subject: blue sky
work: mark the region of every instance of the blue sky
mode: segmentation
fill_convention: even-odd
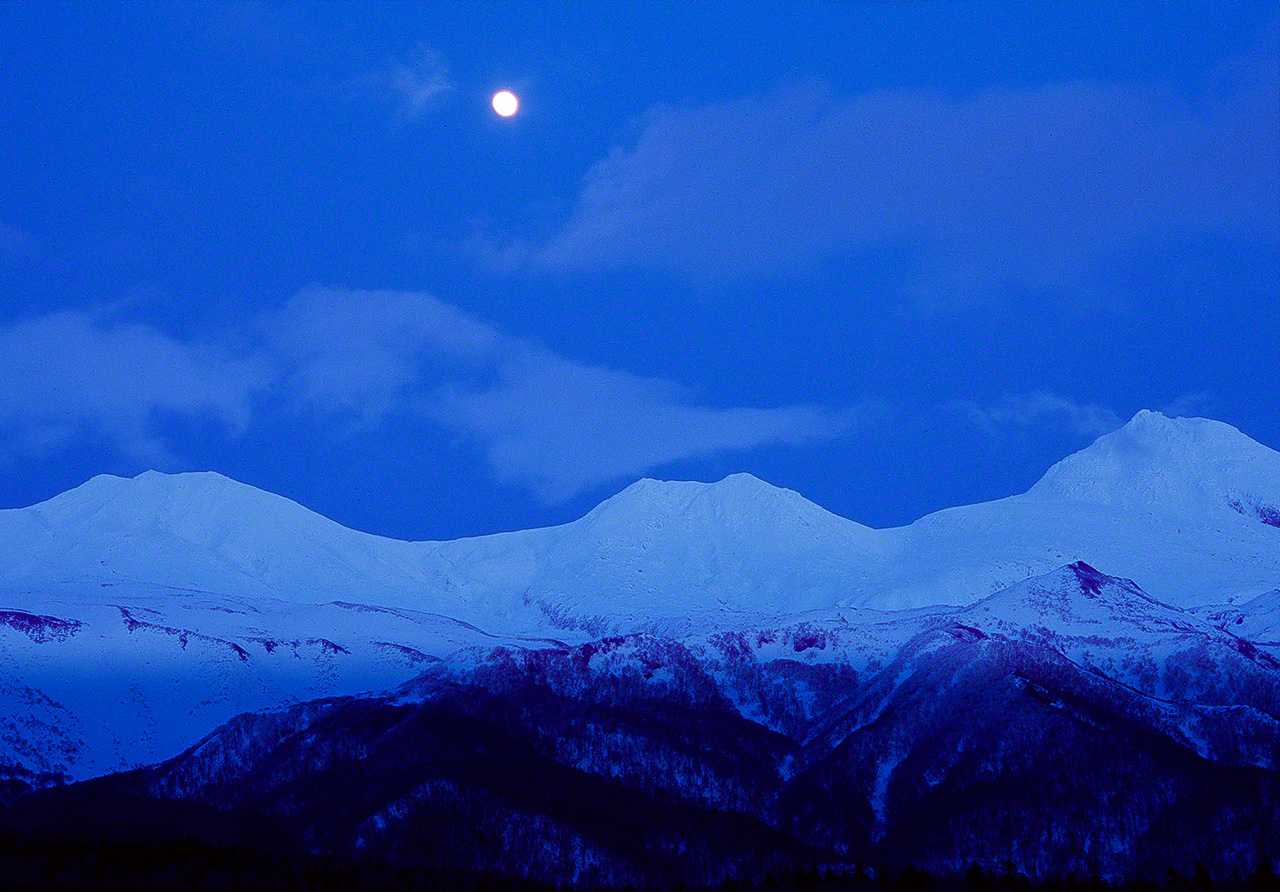
[[[447,538],[570,520],[640,476],[710,480],[745,470],[872,526],[902,524],[935,509],[1022,492],[1052,463],[1145,408],[1220,418],[1274,448],[1280,437],[1280,22],[1273,3],[573,3],[148,4],[0,3],[0,506],[30,505],[101,473],[210,469],[288,496],[349,526],[404,538]],[[521,96],[521,113],[502,121],[487,103],[504,86]]]

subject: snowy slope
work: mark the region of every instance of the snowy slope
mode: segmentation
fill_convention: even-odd
[[[426,583],[421,570],[421,551],[405,543],[349,530],[282,497],[262,491],[211,472],[174,475],[147,472],[131,480],[103,474],[77,488],[31,508],[0,512],[0,548],[8,558],[7,587],[84,581],[128,584],[152,583],[257,597],[289,592],[320,600],[330,593],[335,580],[360,578],[367,587],[398,592],[421,590]]]
[[[151,584],[248,598],[273,597],[306,604],[338,599],[435,612],[516,634],[542,626],[623,629],[654,621],[727,620],[786,615],[841,603],[885,609],[972,602],[1017,581],[1076,560],[1123,571],[1164,601],[1182,606],[1247,601],[1280,585],[1280,456],[1226,425],[1202,419],[1172,419],[1145,411],[1120,430],[1056,465],[1027,493],[994,502],[943,510],[902,528],[877,531],[828,513],[797,494],[740,474],[713,484],[641,480],[577,521],[562,526],[446,542],[405,543],[348,530],[285,499],[212,474],[144,474],[133,480],[103,477],[34,507],[0,512],[0,552],[7,561],[3,589],[44,592],[73,583]]]
[[[822,849],[824,862],[918,863],[954,875],[973,866],[1011,862],[1034,878],[1088,870],[1115,880],[1207,865],[1220,876],[1276,851],[1274,789],[1280,770],[1280,662],[1210,622],[1152,598],[1135,584],[1076,562],[1022,582],[968,607],[885,614],[863,609],[827,609],[779,629],[738,630],[682,640],[645,633],[613,636],[572,646],[471,648],[438,662],[395,690],[358,698],[336,698],[237,718],[166,763],[123,779],[128,793],[258,810],[278,822],[299,821],[298,836],[389,860],[437,847],[434,858],[559,882],[582,879],[582,864],[611,865],[610,882],[636,882],[636,850],[704,868],[728,839],[743,839],[749,863],[760,864],[780,835]],[[862,660],[859,638],[875,638],[886,659]],[[662,810],[673,803],[693,817],[692,826]],[[705,829],[721,840],[710,852],[700,848]],[[656,887],[673,888],[669,873]]]
[[[1280,588],[1260,595],[1240,605],[1207,605],[1196,610],[1196,614],[1227,632],[1251,639],[1280,658]]]
[[[322,697],[384,689],[459,648],[506,643],[521,646],[547,646],[554,641],[497,636],[471,625],[432,614],[341,602],[301,604],[269,600],[220,599],[189,592],[144,592],[113,587],[103,590],[115,603],[91,603],[87,589],[69,601],[46,601],[42,615],[6,606],[0,614],[0,766],[12,761],[36,772],[65,773],[77,778],[152,762],[173,754],[237,713]],[[33,736],[41,741],[28,753],[20,740]]]
[[[876,562],[880,543],[874,530],[828,513],[791,490],[779,489],[743,473],[713,484],[643,480],[593,510],[581,520],[562,528],[531,576],[525,596],[552,616],[571,616],[593,631],[643,626],[652,619],[663,619],[668,632],[735,624],[832,605],[852,582],[864,580]]]
[[[1051,650],[1090,671],[1157,699],[1192,699],[1202,703],[1231,702],[1232,665],[1238,664],[1271,679],[1278,695],[1268,709],[1280,708],[1280,655],[1244,631],[1246,627],[1160,602],[1130,580],[1112,577],[1080,561],[1017,583],[967,607],[936,607],[899,611],[841,608],[811,612],[780,625],[723,632],[684,643],[712,661],[729,665],[742,658],[765,662],[781,660],[812,666],[841,663],[861,673],[877,673],[900,657],[913,640],[941,633],[941,640],[1001,640]]]
[[[79,776],[165,757],[237,712],[322,696],[383,688],[462,648],[500,644],[534,647],[553,639],[573,646],[607,633],[649,632],[685,639],[741,634],[791,660],[838,659],[859,667],[888,662],[906,641],[961,606],[1019,617],[1058,609],[1026,598],[1018,583],[1079,560],[1138,581],[1152,603],[1122,587],[1113,593],[1144,616],[1148,635],[1167,642],[1159,611],[1267,643],[1280,640],[1275,593],[1280,587],[1280,455],[1219,422],[1144,414],[1055,466],[1025,495],[947,510],[898,529],[874,530],[829,513],[795,493],[740,474],[713,484],[641,480],[569,525],[444,542],[400,542],[346,529],[286,499],[211,473],[98,478],[37,506],[0,511],[0,703],[9,725],[0,730],[0,756],[32,772],[63,771]]]
[[[1223,423],[1204,419],[1172,419],[1145,410],[1120,429],[1053,466],[1027,493],[997,501],[943,510],[900,529],[882,531],[892,542],[892,554],[873,583],[849,601],[885,609],[943,603],[966,604],[1016,582],[1075,560],[1125,573],[1159,599],[1183,607],[1245,601],[1278,587],[1280,574],[1280,455]]]
[[[458,618],[467,611],[445,594],[427,596],[435,567],[425,547],[351,531],[283,498],[211,473],[168,475],[149,472],[131,480],[103,475],[35,507],[0,512],[0,549],[6,570],[0,581],[0,705],[9,734],[0,733],[0,759],[33,771],[84,776],[160,760],[239,712],[319,697],[384,688],[459,647],[510,640]],[[444,604],[453,616],[386,604]],[[22,743],[32,736],[46,741],[33,749]]]

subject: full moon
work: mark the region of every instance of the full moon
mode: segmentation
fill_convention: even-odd
[[[491,101],[492,106],[495,112],[500,116],[508,118],[514,115],[518,109],[518,99],[511,91],[503,90],[494,94]]]

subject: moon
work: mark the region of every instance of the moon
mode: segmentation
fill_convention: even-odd
[[[517,97],[511,92],[507,90],[502,90],[493,95],[491,102],[494,111],[501,117],[508,118],[516,114],[519,105]]]

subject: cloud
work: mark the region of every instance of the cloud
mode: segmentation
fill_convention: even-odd
[[[1211,392],[1203,390],[1186,392],[1160,408],[1162,413],[1170,417],[1213,417],[1216,411],[1215,407],[1217,401]]]
[[[454,86],[448,75],[448,66],[441,55],[420,42],[414,48],[405,61],[395,64],[384,76],[376,79],[388,87],[398,103],[398,114],[402,119],[413,120],[421,117],[444,94],[452,90]]]
[[[442,390],[436,418],[483,443],[490,466],[499,480],[523,483],[548,503],[563,500],[596,483],[639,476],[644,471],[673,461],[777,443],[797,444],[836,437],[852,428],[857,419],[852,412],[832,412],[812,405],[777,408],[715,408],[696,404],[693,394],[672,382],[569,361],[544,350],[526,347],[513,352],[497,369],[497,379],[488,386],[449,385]]]
[[[589,170],[565,225],[543,242],[490,245],[495,262],[551,272],[639,267],[699,281],[791,275],[848,252],[906,245],[920,258],[915,280],[902,284],[907,293],[967,294],[1007,282],[1043,288],[1076,276],[1108,255],[1172,236],[1210,232],[1274,239],[1280,236],[1280,137],[1275,125],[1280,105],[1274,58],[1228,66],[1214,88],[1188,100],[1160,88],[1129,84],[1063,83],[1028,89],[997,87],[961,98],[920,91],[886,90],[840,98],[816,82],[700,107],[657,107],[645,118],[634,146],[616,149]]]
[[[1011,428],[1056,427],[1079,435],[1093,438],[1117,429],[1123,425],[1124,419],[1108,408],[1090,404],[1081,404],[1044,390],[1020,394],[1006,394],[992,404],[984,406],[972,401],[958,401],[947,404],[947,408],[965,416],[976,426],[990,435],[997,436]]]
[[[279,312],[263,318],[258,325],[298,409],[331,414],[355,425],[377,425],[393,413],[419,417],[480,445],[496,480],[526,487],[548,503],[567,499],[596,484],[636,476],[668,462],[776,443],[800,443],[839,436],[857,423],[854,414],[812,406],[719,408],[699,404],[695,394],[674,382],[573,361],[530,341],[514,338],[428,294],[313,288],[300,293]]]
[[[264,384],[263,370],[254,359],[236,355],[216,345],[184,343],[144,324],[107,324],[87,312],[63,312],[18,321],[0,330],[0,426],[7,450],[39,454],[65,445],[89,428],[112,439],[124,451],[161,463],[172,460],[157,423],[162,413],[212,420],[234,435],[250,423],[252,394]]]
[[[490,326],[429,295],[405,292],[311,287],[294,296],[279,311],[263,314],[254,326],[281,378],[281,387],[296,409],[341,415],[358,428],[380,424],[390,414],[420,403],[428,389],[456,376],[490,368],[511,351],[509,340]]]
[[[113,321],[121,307],[105,312],[63,312],[22,320],[0,330],[0,452],[42,454],[70,445],[88,432],[105,437],[125,453],[161,465],[181,465],[164,437],[164,422],[175,418],[215,424],[225,437],[236,437],[263,421],[312,426],[332,437],[373,430],[396,418],[411,418],[479,446],[496,480],[525,487],[547,502],[565,500],[592,486],[635,476],[673,461],[778,443],[798,444],[842,435],[860,421],[856,413],[812,406],[762,407],[710,407],[677,383],[575,361],[528,340],[513,337],[454,306],[426,294],[313,287],[217,342],[184,342],[145,324]]]

